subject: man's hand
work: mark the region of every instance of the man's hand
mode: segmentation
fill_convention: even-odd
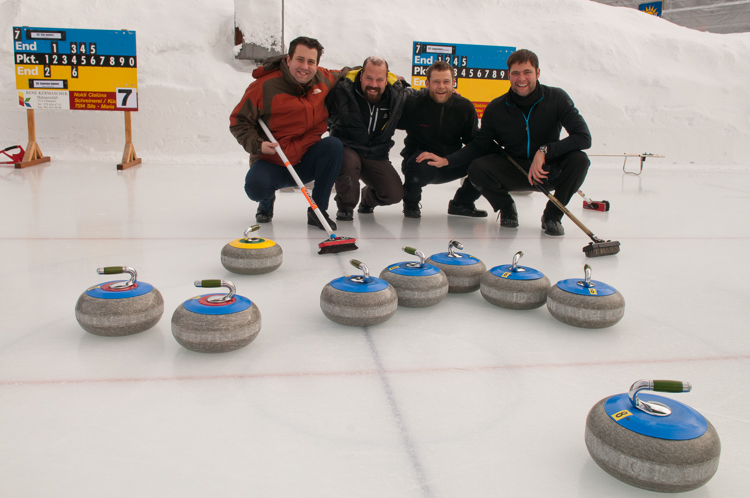
[[[448,165],[448,160],[444,158],[429,152],[423,152],[417,157],[416,162],[420,163],[426,160],[428,161],[428,165],[439,168],[444,167]]]
[[[528,178],[531,185],[534,185],[534,181],[535,182],[542,184],[548,176],[548,172],[543,170],[543,166],[545,162],[545,156],[539,149],[536,153],[529,170]]]
[[[276,147],[280,146],[279,145],[278,143],[270,143],[272,142],[263,141],[261,145],[261,148],[262,154],[268,155],[272,155],[276,153]]]

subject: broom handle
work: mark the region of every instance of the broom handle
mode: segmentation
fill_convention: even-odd
[[[547,196],[547,198],[569,217],[586,235],[596,242],[598,241],[592,232],[581,222],[557,199],[544,187],[540,184],[534,181],[533,185]],[[529,174],[507,153],[502,146],[501,149],[506,157],[520,172],[526,176]]]
[[[333,231],[323,216],[318,207],[308,194],[307,190],[280,146],[278,146],[276,150],[286,167],[299,187],[322,225],[330,236],[334,236]],[[262,118],[258,118],[258,121],[270,142],[276,142],[276,141],[267,125],[265,123]]]

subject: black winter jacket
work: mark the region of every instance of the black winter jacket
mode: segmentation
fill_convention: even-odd
[[[359,70],[349,71],[346,77],[339,81],[327,97],[326,102],[329,111],[328,126],[330,135],[339,138],[345,147],[353,149],[364,159],[382,160],[387,159],[394,142],[392,138],[402,114],[407,94],[411,90],[389,72],[388,77],[388,84],[380,102],[372,105],[372,116],[376,123],[374,132],[370,128],[371,121],[363,118],[362,102],[365,107],[369,106],[357,91],[360,87]]]
[[[588,149],[591,145],[591,138],[588,126],[565,91],[561,89],[540,84],[542,96],[525,114],[514,104],[507,93],[491,101],[483,115],[481,128],[472,142],[461,150],[448,156],[449,165],[463,163],[491,153],[499,152],[494,141],[505,147],[510,156],[518,158],[532,158],[541,145],[548,145],[546,159],[550,160],[572,151]],[[560,141],[560,132],[564,126],[569,136]]]
[[[426,151],[444,157],[461,149],[463,145],[471,142],[478,130],[478,120],[476,110],[470,100],[458,95],[454,95],[446,102],[442,104],[436,102],[430,97],[428,92],[420,92],[416,96],[408,98],[398,128],[405,130],[407,134],[401,154],[406,159],[418,151]]]

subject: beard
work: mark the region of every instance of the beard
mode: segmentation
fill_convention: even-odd
[[[379,102],[382,96],[382,90],[376,87],[365,87],[364,96],[365,99],[368,103],[373,104]],[[370,94],[369,91],[374,89],[378,92],[375,94]]]

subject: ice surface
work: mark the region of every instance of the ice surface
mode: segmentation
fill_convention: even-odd
[[[446,209],[457,183],[424,188],[422,219],[404,219],[399,206],[382,207],[340,225],[339,234],[358,238],[359,251],[320,256],[316,250],[325,233],[306,225],[305,202],[300,193],[279,193],[274,221],[259,233],[277,241],[284,249],[284,264],[274,273],[256,276],[231,275],[220,264],[220,249],[252,223],[255,207],[242,192],[244,168],[231,164],[146,164],[118,173],[111,163],[58,161],[22,170],[0,168],[0,238],[3,323],[0,346],[0,496],[133,496],[476,497],[507,496],[612,497],[651,496],[609,477],[591,461],[583,441],[586,413],[600,398],[625,391],[640,378],[671,378],[693,382],[693,393],[672,395],[703,413],[716,427],[724,445],[718,473],[706,486],[687,496],[743,496],[750,443],[750,390],[747,384],[750,347],[746,324],[749,270],[746,260],[750,229],[738,216],[750,202],[750,175],[745,168],[647,164],[641,177],[623,175],[619,164],[596,159],[583,188],[592,199],[611,201],[610,213],[584,211],[576,198],[570,208],[597,235],[622,242],[620,255],[587,260],[580,250],[589,240],[567,219],[565,238],[544,237],[538,223],[546,200],[540,193],[517,197],[521,228],[501,231],[494,218],[474,219],[447,216]],[[319,293],[328,281],[353,271],[347,260],[359,258],[376,274],[388,264],[413,258],[399,250],[407,244],[429,254],[443,252],[454,237],[489,267],[509,263],[516,250],[524,250],[522,264],[542,270],[553,281],[582,276],[584,263],[592,265],[594,278],[615,286],[627,300],[624,320],[608,330],[581,330],[556,322],[545,308],[522,312],[494,308],[477,293],[449,296],[436,307],[398,310],[389,322],[364,329],[341,326],[326,319],[319,308]],[[180,347],[170,334],[170,315],[183,301],[202,292],[191,283],[202,278],[228,278],[261,309],[264,324],[257,339],[241,351],[216,355],[195,354]],[[74,319],[74,302],[87,287],[107,280],[94,271],[104,265],[130,265],[165,296],[165,315],[155,328],[127,338],[103,338],[86,333]]]

